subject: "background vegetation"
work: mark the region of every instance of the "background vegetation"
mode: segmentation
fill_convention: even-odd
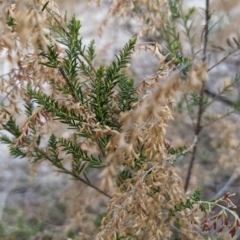
[[[14,159],[10,160],[8,156],[1,158],[1,185],[0,238],[5,239],[225,239],[232,237],[238,240],[240,221],[238,215],[239,189],[238,185],[239,173],[239,89],[238,56],[240,45],[238,23],[238,4],[234,1],[223,2],[203,1],[199,7],[186,1],[120,1],[113,2],[92,2],[88,9],[85,2],[72,2],[78,5],[77,16],[72,16],[72,9],[63,2],[43,1],[21,1],[17,3],[1,2],[1,52],[3,57],[1,83],[1,142],[6,145]],[[90,36],[95,24],[81,17],[81,9],[95,15],[102,38]],[[64,17],[64,11],[68,7],[68,15]]]

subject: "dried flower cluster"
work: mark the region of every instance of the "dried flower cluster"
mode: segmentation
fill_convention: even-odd
[[[1,4],[1,18],[2,32],[0,42],[1,50],[7,50],[7,57],[15,68],[2,77],[0,89],[4,96],[0,112],[1,128],[12,134],[14,138],[1,134],[1,141],[9,145],[11,153],[18,157],[26,157],[36,162],[47,160],[60,171],[69,175],[88,186],[102,196],[97,199],[108,199],[106,216],[103,218],[100,230],[97,234],[92,226],[80,235],[81,239],[153,239],[202,239],[201,233],[194,225],[201,226],[203,231],[216,230],[220,233],[228,224],[230,236],[234,236],[240,221],[236,213],[228,209],[235,206],[230,200],[231,194],[227,194],[223,197],[212,202],[201,201],[198,195],[192,198],[187,196],[186,191],[189,184],[189,179],[183,187],[181,178],[174,165],[177,158],[191,152],[193,165],[200,133],[202,129],[201,118],[210,103],[203,97],[209,69],[205,57],[198,60],[182,56],[180,41],[175,28],[169,24],[171,18],[178,18],[182,16],[172,1],[113,1],[106,20],[115,15],[122,17],[137,17],[144,24],[138,34],[159,33],[167,27],[170,32],[169,45],[167,54],[162,45],[156,43],[136,44],[136,38],[131,38],[113,62],[108,66],[103,66],[95,61],[94,41],[85,47],[79,35],[80,23],[74,16],[67,24],[61,16],[56,4],[52,1],[21,1],[11,4],[6,1]],[[174,103],[184,94],[191,94],[193,104],[198,106],[198,117],[195,124],[194,142],[185,148],[175,149],[166,137],[167,127],[173,119]],[[151,51],[159,60],[155,74],[140,82],[135,89],[134,80],[129,77],[127,69],[131,53],[139,51]],[[206,24],[204,48],[204,57],[206,52],[208,29],[208,10],[206,10]],[[205,212],[204,220],[200,223],[195,220],[199,208]],[[81,215],[76,218],[83,222],[87,209],[81,209]],[[227,212],[234,216],[234,221],[229,225]],[[194,9],[190,9],[185,20],[188,21]],[[80,202],[85,202],[88,198],[82,194]],[[216,206],[222,209],[217,213],[213,212]],[[219,229],[217,225],[221,218],[222,224]],[[189,168],[188,180],[191,175],[191,168]],[[96,174],[98,168],[103,170]],[[68,127],[72,130],[66,133]],[[187,34],[191,42],[191,35]],[[91,175],[90,181],[87,174]],[[85,206],[89,207],[89,201]],[[228,203],[226,207],[222,203]]]
[[[108,207],[108,215],[103,221],[104,225],[102,231],[97,235],[96,239],[110,239],[119,234],[124,236],[133,233],[143,238],[152,239],[163,239],[170,236],[172,231],[171,227],[176,219],[169,216],[170,210],[174,208],[174,205],[179,203],[185,199],[185,194],[183,190],[181,180],[169,163],[171,158],[166,147],[165,133],[168,122],[172,119],[170,98],[175,95],[177,91],[188,89],[192,82],[201,82],[201,78],[205,73],[203,67],[199,77],[196,70],[192,73],[186,83],[182,83],[178,72],[173,73],[170,77],[164,80],[163,76],[153,78],[151,83],[144,81],[140,84],[141,91],[148,89],[134,109],[123,114],[121,118],[123,122],[123,128],[121,133],[114,136],[110,142],[109,152],[107,160],[112,164],[117,165],[112,169],[116,169],[118,164],[124,164],[125,168],[129,170],[137,165],[143,156],[148,159],[131,179],[125,181],[111,201]],[[190,239],[192,229],[190,225],[185,223],[184,227]],[[177,220],[183,221],[184,215]],[[143,147],[138,147],[140,143]],[[107,177],[105,173],[103,178]],[[109,176],[113,177],[113,173]]]
[[[161,27],[165,25],[168,18],[170,14],[169,10],[168,1],[164,0],[149,0],[131,1],[133,0],[127,1],[121,0],[119,1],[112,1],[108,14],[104,20],[103,25],[106,25],[110,18],[114,16],[123,17],[130,19],[134,19],[136,22],[141,24],[141,30],[137,33],[141,36],[147,34],[155,34]]]

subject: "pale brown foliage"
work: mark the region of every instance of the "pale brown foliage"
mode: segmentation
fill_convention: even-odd
[[[113,17],[123,17],[129,19],[134,19],[138,23],[140,23],[140,30],[136,33],[140,36],[147,34],[155,34],[161,26],[165,24],[169,14],[168,8],[168,4],[166,0],[143,0],[137,1],[129,0],[131,1],[119,0],[120,1],[112,0],[109,11],[103,23],[103,26],[107,24],[109,20]]]
[[[112,195],[107,207],[107,214],[103,221],[99,233],[90,236],[89,239],[113,239],[118,235],[134,234],[143,239],[167,239],[176,230],[180,239],[201,239],[200,234],[196,232],[189,216],[189,212],[185,211],[170,215],[174,207],[187,199],[180,176],[172,165],[173,157],[168,153],[172,145],[166,138],[167,127],[173,119],[173,103],[178,100],[179,94],[191,91],[200,92],[207,78],[207,62],[195,61],[190,67],[187,79],[181,76],[181,69],[177,69],[171,61],[167,61],[167,56],[162,55],[162,48],[160,44],[139,44],[137,50],[150,50],[159,59],[158,66],[167,70],[160,71],[144,80],[137,86],[139,99],[130,111],[121,114],[120,122],[122,127],[120,132],[107,126],[103,128],[100,124],[93,121],[94,115],[91,110],[76,102],[75,96],[62,97],[56,86],[65,86],[66,84],[58,69],[51,69],[39,64],[42,59],[38,54],[38,47],[46,48],[48,44],[52,42],[62,61],[64,57],[64,51],[52,36],[51,27],[56,23],[61,23],[62,19],[54,2],[50,1],[48,11],[40,12],[42,7],[48,1],[20,1],[10,5],[5,1],[1,8],[2,13],[1,18],[2,32],[0,42],[1,50],[7,50],[7,57],[16,67],[2,79],[0,88],[2,93],[7,93],[4,99],[7,103],[1,112],[0,119],[5,122],[12,116],[20,115],[21,111],[18,105],[18,101],[25,97],[26,82],[57,99],[60,105],[63,105],[77,113],[80,113],[87,123],[83,124],[81,131],[88,131],[93,137],[91,141],[79,137],[78,142],[82,149],[90,155],[102,154],[105,158],[106,166],[99,175],[100,181],[99,186]],[[142,24],[137,35],[150,34],[159,34],[158,29],[164,26],[169,16],[167,1],[148,0],[134,1],[126,1],[112,1],[110,11],[103,24],[105,25],[110,18],[114,16],[133,18]],[[36,110],[32,116],[22,121],[22,135],[16,140],[16,145],[21,145],[28,132],[29,124],[35,124],[42,136],[47,136],[57,128],[50,114],[40,107]],[[139,167],[138,171],[132,173],[132,178],[124,181],[118,175],[121,167],[130,171],[136,166],[137,160],[141,160],[141,153],[148,161]],[[100,148],[97,139],[107,133],[112,136],[105,150]],[[232,127],[228,125],[222,133],[222,137],[232,139],[228,144],[227,149],[235,145],[237,140],[227,130]],[[84,222],[84,217],[87,213],[86,209],[80,209],[76,218],[80,223]],[[16,25],[8,26],[4,23],[11,15],[16,21]],[[86,195],[81,195],[82,199],[89,202],[84,207],[90,206],[90,202]],[[220,157],[219,163],[224,164],[226,160],[226,155]],[[196,138],[186,151],[186,153],[192,149],[196,143]],[[85,232],[92,233],[94,228],[91,224]],[[71,161],[70,156],[62,154],[67,163]],[[179,223],[180,228],[174,228],[175,221]],[[55,86],[49,83],[49,79],[54,79]],[[29,149],[35,146],[37,142],[33,141]],[[116,179],[121,183],[119,188],[115,183]],[[80,239],[88,238],[83,232]],[[69,133],[67,138],[71,139],[73,134]],[[32,158],[30,149],[27,157]],[[65,128],[58,135],[64,134]],[[139,143],[143,146],[140,152]],[[76,209],[73,206],[72,215]],[[90,216],[87,222],[93,220]],[[92,194],[90,191],[85,194]]]
[[[170,163],[171,158],[166,147],[165,133],[168,122],[172,119],[171,100],[178,92],[196,88],[197,90],[201,84],[201,77],[197,68],[192,68],[190,77],[185,83],[179,76],[179,71],[174,72],[166,65],[167,70],[165,74],[161,72],[155,76],[141,82],[138,88],[141,99],[132,110],[121,115],[122,131],[118,132],[108,127],[102,129],[99,124],[92,122],[93,115],[91,111],[78,104],[74,103],[75,99],[69,96],[68,101],[62,103],[70,109],[80,113],[89,122],[82,127],[82,131],[87,129],[96,138],[103,134],[108,133],[112,134],[112,138],[104,151],[106,155],[106,161],[109,165],[100,173],[101,182],[100,186],[114,194],[108,205],[108,215],[104,218],[101,231],[96,235],[94,239],[112,239],[117,233],[121,235],[132,233],[147,239],[164,239],[171,235],[173,222],[177,219],[181,225],[182,237],[185,231],[190,239],[193,231],[191,225],[184,219],[184,215],[179,214],[174,217],[170,216],[170,210],[174,210],[174,206],[185,199],[185,194],[183,190],[181,180]],[[2,48],[8,49],[8,58],[18,66],[18,70],[13,70],[2,83],[1,92],[7,92],[8,103],[1,116],[6,121],[7,116],[20,113],[15,96],[24,97],[24,90],[27,82],[45,92],[44,86],[49,89],[48,79],[54,78],[56,84],[60,86],[65,83],[57,70],[52,70],[39,64],[40,58],[37,54],[39,44],[45,49],[50,40],[54,43],[57,51],[61,54],[61,47],[52,39],[50,29],[54,21],[60,22],[61,20],[53,2],[48,7],[54,11],[47,11],[43,13],[39,11],[46,2],[19,2],[6,7],[4,20],[11,16],[15,19],[16,25],[5,27],[2,39]],[[41,108],[38,108],[31,117],[25,120],[22,125],[22,134],[17,140],[16,145],[21,145],[28,132],[28,126],[32,124],[36,125],[43,136],[51,131],[52,120],[50,115]],[[161,15],[163,19],[167,16],[167,5],[165,1],[145,1],[140,11],[153,12],[149,14],[140,14],[150,22],[148,31],[153,31],[156,27],[154,18]],[[126,168],[135,167],[136,161],[141,156],[138,147],[139,141],[143,146],[143,152],[148,161],[134,174],[132,179],[126,181],[117,189],[113,181],[118,177],[118,166],[124,164]],[[121,8],[120,15],[130,13],[127,8],[133,9],[133,2],[118,1],[114,2],[109,17]],[[89,154],[93,154],[93,148],[98,153],[96,143],[79,139],[79,143]],[[164,66],[164,56],[160,54],[161,46],[156,44],[154,48],[150,45],[145,47],[159,57],[159,66]],[[50,94],[61,102],[61,97],[57,89],[51,86]],[[37,143],[33,141],[29,148],[30,149]],[[31,159],[31,150],[27,155]],[[15,54],[13,59],[13,49]],[[68,159],[68,155],[63,157]],[[164,21],[158,23],[164,24]],[[42,117],[45,117],[44,123]],[[201,73],[205,72],[205,68]]]
[[[197,65],[196,70],[191,70],[192,73],[186,84],[182,83],[178,72],[174,73],[163,82],[157,83],[153,79],[154,85],[148,84],[144,81],[140,84],[146,86],[152,86],[133,110],[122,115],[123,127],[123,132],[115,136],[110,143],[109,155],[107,159],[114,164],[116,169],[117,165],[116,158],[120,163],[124,162],[127,166],[132,167],[136,164],[134,160],[139,158],[138,150],[136,148],[138,141],[144,144],[144,152],[147,156],[148,162],[138,171],[134,177],[124,182],[113,198],[108,206],[108,215],[103,221],[102,231],[96,237],[96,239],[112,239],[117,233],[124,236],[129,233],[134,233],[142,238],[153,239],[164,239],[170,236],[172,231],[171,227],[176,218],[169,215],[175,204],[180,204],[186,197],[182,187],[181,180],[173,168],[168,162],[172,159],[168,154],[165,142],[165,134],[168,123],[172,118],[171,109],[171,105],[165,103],[166,100],[175,95],[177,91],[182,90],[189,89],[189,86],[194,87],[198,90],[199,86],[198,81],[201,86],[201,80],[206,75],[206,67],[202,66],[200,72]],[[197,234],[193,234],[191,225],[185,220],[183,216],[176,216],[180,223],[185,222],[181,227],[182,231],[187,233],[189,239],[196,238]],[[107,173],[102,176],[106,177]]]

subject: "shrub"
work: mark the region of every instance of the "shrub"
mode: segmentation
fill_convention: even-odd
[[[189,24],[196,8],[190,8],[185,14],[180,1],[123,1],[113,2],[107,19],[119,12],[139,18],[145,24],[139,33],[143,35],[152,32],[152,37],[160,39],[163,43],[136,43],[138,38],[133,36],[109,65],[99,63],[95,51],[95,44],[92,40],[88,45],[84,45],[80,33],[81,23],[74,16],[68,21],[61,16],[54,1],[36,1],[27,3],[19,1],[18,3],[3,6],[5,13],[2,19],[3,33],[1,43],[2,49],[7,49],[7,56],[10,61],[18,66],[2,79],[1,90],[5,97],[1,104],[1,128],[3,129],[0,140],[9,146],[12,156],[29,159],[35,164],[42,161],[49,161],[57,170],[70,176],[93,189],[101,196],[96,201],[104,198],[108,200],[106,214],[99,214],[101,226],[98,232],[80,233],[80,239],[202,239],[202,231],[209,232],[213,229],[220,233],[226,227],[233,238],[240,223],[240,219],[232,209],[236,207],[230,199],[234,194],[226,193],[211,201],[200,200],[201,191],[197,189],[191,194],[187,193],[199,142],[199,137],[203,127],[239,109],[237,104],[227,114],[203,124],[205,111],[217,99],[228,101],[220,96],[240,80],[238,76],[215,95],[206,88],[209,71],[220,63],[224,58],[210,68],[207,59],[210,25],[212,13],[209,9],[209,1],[206,1],[202,56],[197,59],[194,47],[195,37],[192,33],[193,23]],[[173,113],[176,109],[173,99],[178,99],[183,96],[190,115],[196,109],[196,122],[193,118],[194,138],[192,144],[175,147],[166,139],[167,127],[173,119]],[[137,85],[129,72],[131,54],[138,49],[152,51],[159,59],[157,73]],[[184,185],[175,165],[179,158],[187,155],[191,157]],[[192,52],[188,57],[183,55],[183,45],[179,32],[179,22],[182,26]],[[240,45],[235,37],[227,42],[236,51]],[[55,129],[71,129],[66,136]],[[18,122],[19,115],[24,116],[24,122]],[[23,107],[19,104],[19,100],[24,103]]]

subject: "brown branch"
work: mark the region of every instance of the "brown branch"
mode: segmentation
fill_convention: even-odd
[[[208,89],[204,89],[204,91],[205,93],[213,98],[214,98],[215,101],[220,101],[225,104],[229,106],[233,106],[232,107],[234,106],[234,102],[233,102],[227,98],[218,94],[216,94],[212,92]]]
[[[71,175],[78,180],[82,182],[88,186],[94,189],[100,193],[111,199],[112,197],[112,196],[100,189],[89,182],[85,180],[79,176],[75,174],[74,174],[70,171],[68,171],[68,170],[64,168],[64,170],[66,173]]]
[[[220,117],[213,120],[207,123],[203,126],[204,128],[209,125],[210,125],[215,122],[226,117],[234,112],[234,110],[231,111],[225,114]]]
[[[67,170],[61,163],[57,165],[57,166],[53,164],[55,166],[63,171],[63,172],[72,176],[78,180],[82,182],[88,186],[94,189],[105,196],[111,199],[112,197],[112,196],[100,189],[84,179],[69,170]],[[54,163],[54,161],[43,151],[38,148],[35,148],[35,151],[37,151],[41,154],[52,163]]]
[[[66,74],[64,70],[63,71],[63,67],[60,67],[58,68],[61,74],[69,87],[72,93],[72,95],[74,98],[76,102],[80,102],[75,92],[75,90],[72,84]]]
[[[95,140],[98,146],[103,157],[106,157],[106,154],[103,146],[99,140],[98,140],[96,136],[94,136],[94,140]]]
[[[225,193],[226,195],[226,193],[231,185],[232,184],[237,180],[240,174],[240,169],[239,167],[235,169],[231,176],[225,184],[211,199],[212,200],[216,199],[223,196]]]
[[[229,88],[234,84],[232,83],[228,85],[222,89],[219,93],[215,94],[212,93],[210,94],[210,92],[208,93],[208,89],[205,89],[204,92],[212,96],[213,99],[204,106],[204,109],[208,109],[206,108],[212,104],[212,103],[218,99],[226,99],[222,96],[220,95],[222,94]]]
[[[192,126],[194,130],[195,126],[193,118],[191,115],[190,108],[190,104],[189,106],[188,100],[185,94],[184,97],[187,107],[188,114],[190,118],[192,125]]]
[[[202,129],[201,122],[202,116],[204,112],[204,106],[203,106],[205,82],[205,79],[202,79],[202,88],[200,94],[199,102],[199,106],[197,122],[195,128],[195,138],[198,139],[199,133],[200,133]],[[210,15],[209,14],[209,0],[206,0],[205,19],[204,35],[204,39],[203,56],[202,61],[205,62],[207,57],[206,56],[207,46],[208,42],[209,24]],[[196,156],[197,148],[197,141],[195,145],[194,145],[192,154],[188,169],[187,174],[187,175],[184,187],[185,192],[187,191],[192,173],[192,170]]]
[[[206,0],[205,18],[205,23],[206,21],[205,25],[204,36],[204,41],[203,56],[203,61],[205,61],[207,57],[206,55],[207,47],[208,40],[209,26],[209,21],[210,17],[209,12],[209,0]]]
[[[198,140],[199,133],[200,133],[202,129],[201,122],[202,115],[204,111],[203,105],[204,87],[204,83],[203,81],[203,86],[200,94],[199,109],[198,113],[198,117],[195,130],[195,138],[196,136]],[[197,149],[197,141],[195,145],[194,145],[192,154],[187,173],[187,175],[184,187],[185,192],[187,191],[189,184],[192,173],[192,170],[196,155]]]

